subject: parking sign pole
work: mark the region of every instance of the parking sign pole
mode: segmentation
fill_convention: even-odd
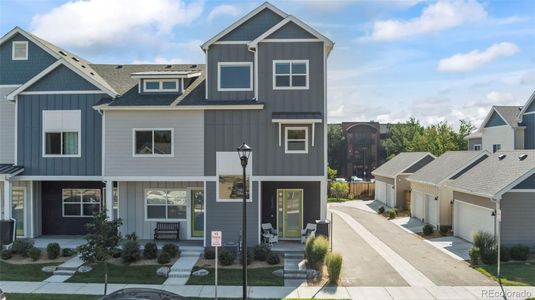
[[[219,299],[218,298],[217,292],[218,286],[218,247],[215,247],[215,300]]]
[[[211,234],[211,246],[215,248],[215,299],[217,300],[218,296],[217,294],[218,286],[218,249],[222,244],[222,232],[220,231],[212,231]]]

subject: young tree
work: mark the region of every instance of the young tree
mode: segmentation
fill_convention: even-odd
[[[347,182],[332,182],[330,187],[331,195],[335,197],[338,201],[341,198],[346,198],[349,192],[349,187]]]
[[[328,179],[333,180],[335,179],[337,174],[337,170],[334,169],[329,166],[326,168],[328,168],[327,171],[328,175]]]
[[[104,280],[105,284],[104,295],[107,295],[108,271],[108,261],[112,254],[115,248],[117,248],[122,237],[119,228],[122,224],[122,220],[120,219],[110,221],[107,217],[106,211],[102,211],[93,218],[92,222],[86,225],[88,234],[85,237],[87,243],[81,246],[80,249],[81,258],[84,262],[93,264],[99,262],[103,262],[105,267],[105,275]]]

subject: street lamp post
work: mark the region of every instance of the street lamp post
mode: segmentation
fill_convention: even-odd
[[[252,149],[244,142],[237,150],[243,170],[243,186],[242,223],[242,273],[243,279],[242,283],[243,293],[243,299],[247,299],[247,249],[246,212],[247,190],[246,169],[248,162],[249,157],[252,151]]]

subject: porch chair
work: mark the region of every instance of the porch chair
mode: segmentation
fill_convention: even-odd
[[[306,227],[301,231],[301,242],[304,244],[309,235],[315,237],[317,226],[316,224],[308,223]]]
[[[273,227],[271,223],[264,223],[261,225],[262,229],[262,234],[263,242],[269,246],[270,248],[273,244],[278,242],[278,236],[277,232]]]

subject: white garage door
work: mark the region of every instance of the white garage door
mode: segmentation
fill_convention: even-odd
[[[425,196],[426,198],[426,215],[425,222],[430,224],[434,226],[438,226],[438,215],[437,217],[438,211],[438,202],[439,201],[435,200],[435,196],[426,194]]]
[[[424,194],[418,191],[412,191],[411,196],[411,212],[412,216],[421,220],[425,218],[424,213]]]
[[[386,203],[386,193],[385,195],[386,189],[386,183],[381,181],[376,181],[375,184],[375,199],[383,203]]]
[[[473,233],[480,231],[485,231],[494,235],[494,218],[492,215],[493,210],[464,202],[458,200],[454,200],[454,222],[453,229],[455,235],[471,242],[473,242]]]
[[[394,198],[394,192],[393,185],[389,184],[386,184],[386,202],[387,206],[392,207],[394,207],[395,203]]]

